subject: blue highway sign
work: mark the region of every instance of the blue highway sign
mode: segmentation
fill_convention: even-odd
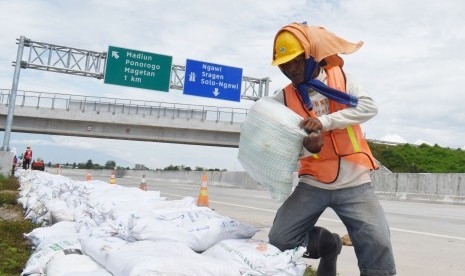
[[[187,59],[186,63],[184,87],[183,94],[227,100],[239,102],[241,94],[242,74],[242,68],[238,68],[199,61]]]

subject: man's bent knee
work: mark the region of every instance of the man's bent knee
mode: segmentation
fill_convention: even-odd
[[[295,239],[287,239],[282,237],[286,236],[279,233],[278,233],[272,229],[268,235],[270,244],[276,247],[282,251],[295,248],[296,247],[300,245]]]

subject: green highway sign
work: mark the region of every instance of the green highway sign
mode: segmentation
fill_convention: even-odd
[[[171,56],[162,55],[117,47],[109,46],[104,79],[104,83],[125,86],[141,88],[168,92],[169,88],[172,60]]]

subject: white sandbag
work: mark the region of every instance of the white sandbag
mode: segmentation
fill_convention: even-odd
[[[53,212],[51,212],[51,223],[54,224],[58,222],[65,221],[74,221],[74,210],[70,209],[63,209]]]
[[[159,201],[154,203],[153,206],[152,212],[158,214],[160,214],[176,210],[182,210],[180,209],[186,210],[190,209],[197,208],[196,201],[197,203],[197,199],[192,197],[185,197],[179,200],[171,200]]]
[[[82,208],[76,208],[75,217],[76,221],[80,221],[85,220],[85,214],[83,217],[83,211],[89,215],[98,227],[99,226],[108,220],[112,214],[112,210],[118,206],[125,205],[129,207],[128,213],[129,211],[130,213],[134,206],[142,206],[141,209],[146,208],[158,201],[165,199],[160,197],[158,192],[148,193],[136,188],[127,188],[117,185],[105,185],[113,188],[106,187],[103,189],[96,189],[89,194],[88,201],[85,205],[86,207],[84,211]]]
[[[82,272],[72,272],[61,275],[63,276],[113,276],[111,273],[104,269],[98,269],[98,270]]]
[[[25,275],[37,273],[44,273],[45,265],[55,257],[57,256],[69,254],[81,254],[81,246],[77,238],[71,237],[55,237],[54,239],[50,239],[41,243],[35,251],[31,256],[27,262],[25,267],[21,275]]]
[[[103,227],[103,226],[111,228],[114,233],[119,237],[131,241],[136,241],[137,239],[133,237],[130,230],[132,226],[128,224],[132,221],[134,217],[138,218],[145,217],[154,217],[155,214],[160,214],[176,212],[183,210],[197,209],[194,198],[183,198],[185,199],[172,201],[160,200],[156,201],[152,200],[147,201],[142,199],[138,201],[126,202],[122,202],[115,206],[107,213],[106,220],[98,227]],[[93,229],[87,229],[83,231],[89,232],[89,235],[95,235]]]
[[[126,202],[130,202],[135,203],[140,201],[151,202],[155,202],[164,199],[160,197],[160,192],[153,191],[150,193],[141,190],[137,188],[130,188],[124,187],[117,185],[108,185],[113,188],[100,189],[92,192],[89,196],[88,202],[90,206],[94,206],[100,208],[104,212],[108,211],[119,204]]]
[[[120,203],[112,208],[109,213],[109,217],[113,220],[127,221],[131,216],[136,215],[141,217],[144,216],[150,216],[154,214],[160,214],[172,212],[174,211],[194,209],[197,208],[196,199],[190,197],[186,197],[179,200],[169,200],[148,201],[124,202]]]
[[[75,254],[67,254],[69,255],[58,256],[54,258],[46,264],[44,271],[46,276],[62,276],[72,272],[90,272],[102,269],[102,267],[94,261],[91,257],[83,255]]]
[[[75,222],[67,221],[63,221],[55,224],[51,226],[41,227],[33,229],[30,233],[24,235],[25,239],[26,238],[32,243],[33,247],[37,247],[43,242],[54,238],[58,236],[72,236],[77,237],[76,225]]]
[[[152,217],[138,217],[134,216],[128,226],[128,233],[137,240],[166,241],[177,241],[187,245],[195,251],[200,252],[205,250],[220,241],[226,239],[251,238],[257,231],[254,227],[240,222],[236,220],[220,215],[208,208],[204,207],[199,207],[195,209],[174,211],[169,213],[159,214]]]
[[[113,253],[109,256],[106,268],[109,271],[115,276],[148,276],[155,275],[202,276],[240,276],[239,270],[233,266],[224,263],[220,260],[215,260],[194,252],[190,248],[183,244],[176,242],[163,242],[139,241],[137,242],[129,243],[120,250]]]
[[[73,221],[74,219],[74,209],[68,207],[67,203],[63,200],[57,199],[56,198],[50,200],[45,203],[45,206],[50,213],[51,213],[52,223],[56,223],[62,221]]]
[[[107,262],[108,257],[112,252],[120,250],[124,246],[129,242],[122,239],[115,237],[96,238],[92,237],[83,237],[79,239],[81,244],[83,253],[91,257],[98,263],[103,267],[105,267]]]
[[[304,130],[300,129],[298,126],[302,119],[299,115],[279,102],[269,97],[264,97],[257,101],[250,110],[245,120],[241,125],[241,130],[238,157],[239,161],[250,177],[262,185],[270,193],[271,197],[279,201],[283,201],[290,195],[292,188],[292,172],[297,169],[299,156],[302,149],[303,140],[307,135]]]
[[[282,276],[303,275],[306,268],[302,256],[306,249],[304,247],[300,247],[282,252],[279,249],[265,241],[248,239],[249,240],[239,239],[234,240],[224,240],[213,246],[201,254],[203,255],[237,265],[240,267],[241,274],[253,276],[266,275]]]

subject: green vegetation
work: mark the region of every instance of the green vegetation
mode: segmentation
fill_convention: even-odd
[[[36,227],[33,223],[27,220],[19,221],[12,221],[0,220],[0,257],[0,275],[8,276],[19,275],[30,257],[31,253],[31,246],[27,241],[23,239],[23,233],[28,233]]]
[[[12,176],[6,177],[0,174],[0,191],[8,190],[12,191],[11,190],[15,191],[15,190],[19,189],[19,184],[16,178]]]
[[[190,167],[182,165],[170,165],[162,169],[158,169],[156,170],[171,171],[226,171],[226,169],[221,170],[217,168],[207,168],[196,166],[194,170]]]
[[[20,275],[24,267],[32,252],[30,244],[23,237],[23,233],[28,233],[36,227],[30,220],[24,220],[24,216],[21,207],[17,204],[16,200],[18,193],[19,184],[16,178],[12,177],[6,178],[0,175],[0,276],[7,276]],[[10,216],[9,218],[5,219],[6,215]],[[11,216],[12,213],[17,215],[15,216]]]
[[[131,168],[127,167],[125,168],[118,166],[116,166],[116,162],[112,160],[108,160],[103,166],[97,163],[95,163],[90,159],[85,163],[77,163],[75,162],[71,164],[69,163],[62,164],[60,165],[64,168],[83,169],[112,169],[125,169],[129,170]],[[52,164],[51,162],[47,162],[47,167],[55,167],[56,165],[57,164]]]
[[[316,271],[310,266],[309,265],[305,271],[303,276],[316,276]]]
[[[0,206],[7,205],[15,205],[16,203],[17,197],[17,193],[16,191],[6,190],[0,190]]]
[[[432,146],[425,144],[417,146],[409,144],[397,145],[390,145],[374,143],[369,142],[370,146],[375,158],[386,167],[393,172],[398,173],[465,173],[465,151],[460,149],[443,148],[436,145]]]
[[[60,164],[62,168],[83,169],[91,169],[95,170],[104,169],[129,170],[131,169],[128,167],[123,167],[117,166],[115,161],[109,159],[103,166],[97,163],[95,163],[90,159],[85,163],[77,163],[75,162],[71,164],[69,163]],[[188,166],[180,165],[170,165],[162,169],[155,169],[158,171],[162,170],[165,171],[227,171],[226,169],[210,168],[206,168],[198,166],[192,168]],[[55,168],[57,164],[53,164],[51,161],[46,164],[47,167]],[[145,167],[141,168],[137,168],[137,165],[135,169],[151,170]]]

